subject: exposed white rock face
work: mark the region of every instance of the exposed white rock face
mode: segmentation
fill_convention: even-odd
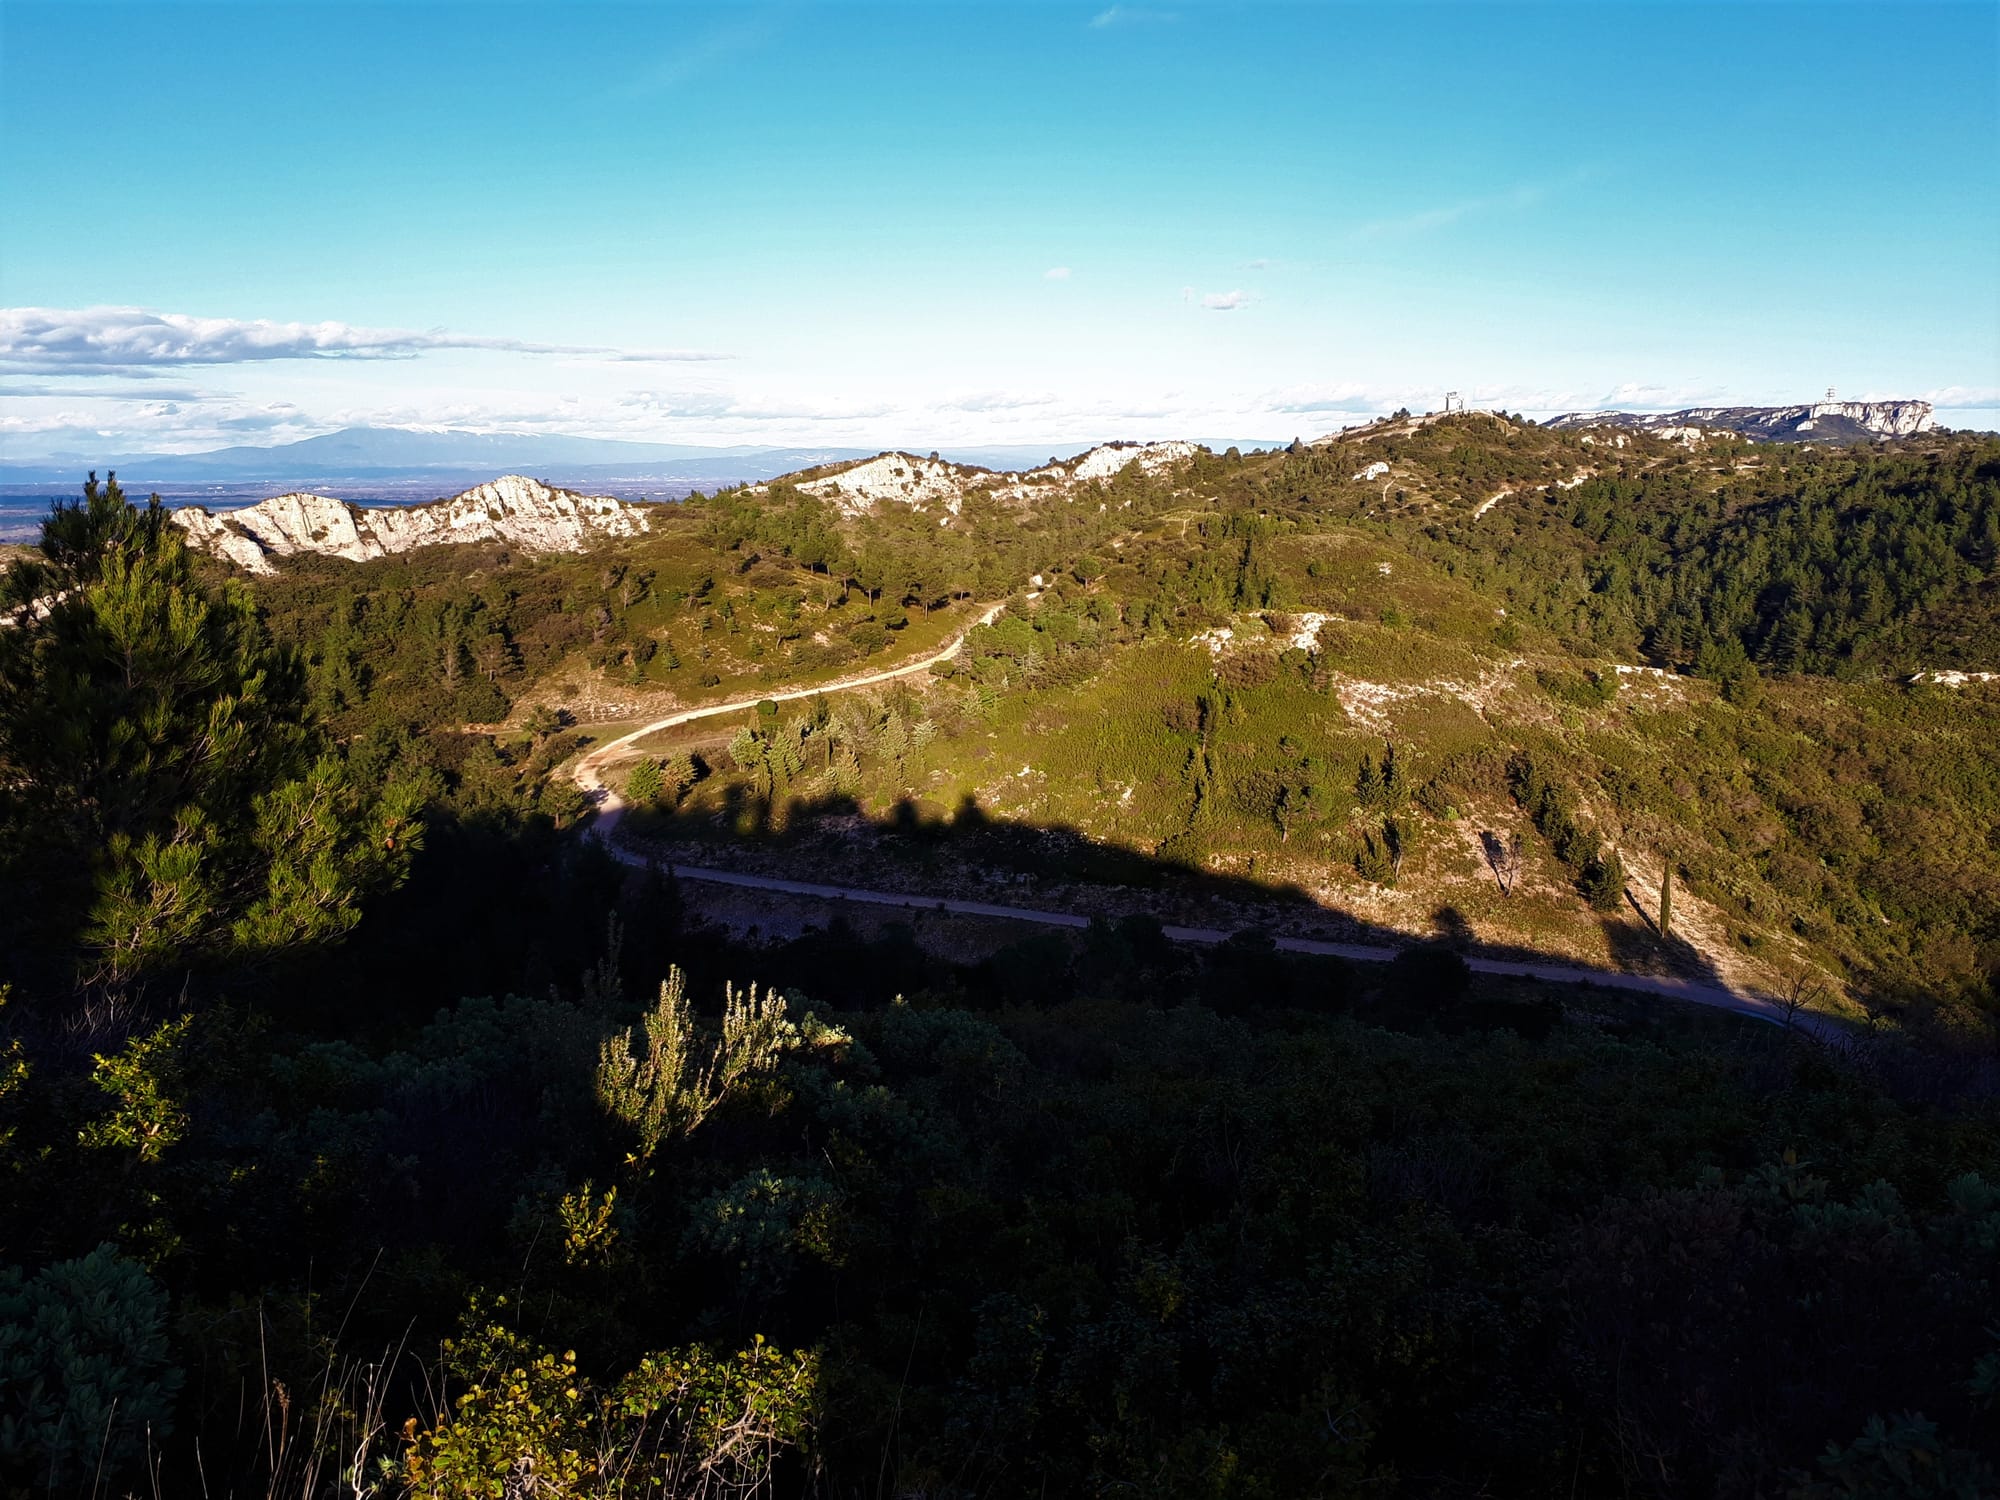
[[[1319,612],[1307,612],[1298,616],[1296,628],[1288,644],[1293,648],[1305,651],[1317,651],[1319,636],[1324,626],[1333,616]]]
[[[965,490],[991,478],[987,471],[966,468],[936,459],[924,459],[901,453],[886,453],[823,478],[798,484],[801,491],[833,500],[845,514],[859,514],[886,500],[915,506],[940,501],[956,514]]]
[[[1234,630],[1226,625],[1207,629],[1198,632],[1188,638],[1188,645],[1198,647],[1205,647],[1215,656],[1219,657],[1234,637]]]
[[[362,508],[333,497],[301,492],[278,496],[237,511],[214,515],[196,505],[177,509],[172,516],[192,547],[218,555],[254,574],[275,573],[275,559],[308,553],[363,561],[427,545],[469,542],[504,542],[532,552],[577,552],[601,537],[634,535],[652,529],[647,508],[610,497],[582,495],[511,474],[442,501],[407,507]]]
[[[1949,687],[1962,687],[1972,683],[1983,683],[2000,681],[2000,672],[1955,670],[1951,669],[1936,669],[1916,672],[1909,680],[1914,683],[1926,683]]]
[[[1918,399],[1872,403],[1838,402],[1813,404],[1808,415],[1815,420],[1830,416],[1844,418],[1882,436],[1906,436],[1929,430],[1934,424],[1933,409],[1930,403]]]
[[[1191,458],[1199,451],[1197,445],[1183,440],[1138,445],[1116,444],[1099,446],[1081,456],[1070,471],[1070,477],[1078,482],[1109,478],[1135,462],[1147,474],[1157,474]]]
[[[1376,461],[1369,464],[1363,469],[1352,476],[1352,482],[1367,482],[1388,474],[1391,466],[1385,461]]]
[[[1169,472],[1202,450],[1186,440],[1145,444],[1117,443],[1099,446],[1066,463],[1054,463],[1024,472],[996,472],[893,451],[796,484],[800,491],[831,500],[846,515],[861,515],[886,502],[917,507],[937,503],[956,516],[966,495],[978,490],[1003,501],[1019,503],[1072,494],[1082,485],[1107,479],[1132,466],[1151,476]]]
[[[1588,412],[1567,414],[1551,419],[1545,426],[1561,429],[1601,426],[1635,428],[1668,439],[1682,438],[1688,429],[1718,429],[1765,441],[1814,440],[1849,442],[1875,437],[1904,437],[1927,431],[1934,425],[1932,405],[1919,399],[1878,402],[1830,402],[1780,407],[1733,407],[1697,408],[1668,413]]]

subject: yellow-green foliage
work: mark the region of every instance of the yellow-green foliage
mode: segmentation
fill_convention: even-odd
[[[658,1001],[643,1017],[641,1025],[606,1038],[600,1047],[597,1080],[598,1097],[605,1110],[635,1132],[638,1160],[649,1158],[663,1143],[687,1136],[734,1092],[774,1070],[781,1055],[801,1044],[800,1030],[788,1017],[783,996],[727,985],[719,1037],[701,1038],[694,1023],[683,974],[676,966],[661,985]]]
[[[724,1354],[699,1345],[652,1354],[610,1388],[600,1388],[579,1372],[573,1349],[555,1354],[499,1323],[481,1321],[476,1307],[463,1333],[445,1346],[447,1369],[466,1385],[437,1423],[425,1430],[413,1419],[405,1427],[404,1477],[412,1495],[428,1500],[483,1500],[519,1494],[559,1500],[747,1495],[761,1489],[781,1454],[808,1449],[815,1434],[820,1367],[817,1351],[779,1351],[757,1337],[749,1348]]]
[[[21,1038],[11,1038],[5,1049],[0,1051],[0,1122],[0,1154],[0,1161],[5,1161],[12,1167],[20,1166],[8,1152],[18,1127],[10,1118],[12,1112],[10,1101],[23,1092],[27,1083],[30,1069]],[[4,1010],[11,993],[11,987],[0,983],[0,1012]]]
[[[563,1234],[563,1254],[566,1265],[584,1265],[605,1262],[615,1252],[619,1236],[613,1217],[616,1211],[618,1188],[614,1185],[606,1190],[601,1198],[594,1194],[593,1184],[586,1182],[581,1188],[562,1197],[558,1206],[558,1215]]]
[[[818,1351],[774,1349],[759,1335],[749,1348],[724,1354],[699,1345],[649,1356],[619,1383],[609,1399],[609,1416],[619,1437],[607,1469],[607,1494],[751,1494],[767,1481],[774,1461],[783,1453],[809,1451],[816,1430],[820,1359]]]
[[[181,1137],[187,1126],[182,1055],[193,1017],[183,1016],[142,1035],[134,1035],[119,1054],[94,1056],[93,1083],[113,1101],[110,1111],[83,1126],[79,1139],[83,1146],[127,1151],[142,1162],[154,1162]]]
[[[574,1351],[550,1354],[501,1324],[473,1325],[444,1348],[448,1368],[469,1384],[453,1401],[451,1414],[422,1432],[414,1418],[406,1426],[405,1476],[413,1494],[432,1500],[485,1500],[515,1493],[566,1497],[589,1493],[580,1487],[596,1471],[592,1446],[595,1411],[576,1368]]]

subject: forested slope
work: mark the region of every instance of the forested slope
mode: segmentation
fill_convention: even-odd
[[[108,490],[52,519],[37,566],[6,575],[0,694],[0,1489],[21,1494],[248,1492],[301,1495],[621,1494],[1980,1495],[1996,1481],[2000,771],[1994,689],[1906,684],[1955,641],[1975,669],[1992,587],[1993,447],[1942,438],[1846,454],[1602,444],[1473,415],[1280,454],[1215,455],[1050,502],[897,508],[849,519],[783,485],[691,502],[650,535],[553,562],[475,548],[294,568],[247,591]],[[565,757],[651,711],[916,657],[996,599],[1010,608],[934,678],[760,713],[647,748],[639,831],[670,851],[943,885],[996,878],[1097,903],[1104,921],[965,950],[928,925],[757,942],[703,923],[671,879],[628,874],[580,837]],[[1847,1046],[1737,1018],[1467,975],[1460,948],[1579,954],[1633,967],[1712,962],[1699,938],[1761,982],[1812,981],[1855,997]],[[1255,924],[1353,923],[1421,942],[1390,966],[1282,957]],[[1246,931],[1206,952],[1164,942],[1155,914],[1181,901],[1245,915]]]

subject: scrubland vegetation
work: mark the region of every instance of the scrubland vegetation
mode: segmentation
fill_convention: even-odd
[[[1112,481],[1020,511],[991,500],[850,519],[784,485],[693,500],[645,536],[569,559],[443,549],[361,565],[305,562],[252,589],[185,553],[157,514],[93,484],[0,594],[0,1494],[1982,1496],[2000,1483],[2000,686],[1911,684],[1920,668],[1996,669],[2000,444],[1945,436],[1847,452],[1586,437],[1472,414]],[[1006,877],[1105,915],[1083,933],[1027,935],[972,963],[905,928],[751,943],[699,922],[671,878],[631,874],[575,831],[585,806],[562,764],[609,728],[922,658],[998,599],[1010,607],[933,673],[689,725],[644,745],[624,772],[637,846],[909,890]],[[1467,974],[1469,946],[1754,983],[1851,1018],[1843,1044],[1732,1016]],[[1388,966],[1284,956],[1258,926],[1394,934],[1413,945]],[[1156,913],[1204,906],[1253,916],[1211,951],[1166,943]]]

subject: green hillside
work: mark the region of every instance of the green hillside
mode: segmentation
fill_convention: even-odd
[[[1981,1495],[1994,1489],[2000,1211],[2000,681],[1911,681],[1920,670],[1990,671],[2000,443],[1951,437],[1834,451],[1566,434],[1477,414],[1388,422],[1317,447],[1214,455],[1024,500],[983,493],[850,515],[783,482],[665,510],[652,533],[568,557],[440,547],[364,564],[302,559],[253,582],[186,551],[163,517],[95,484],[0,586],[0,1494],[253,1493],[306,1496],[636,1495],[1697,1496]],[[674,710],[745,705],[643,738],[617,767],[627,850],[829,884],[996,901],[1091,919],[1066,930],[830,902],[757,905],[617,861],[585,836],[578,758]],[[1696,980],[1828,1012],[1825,1026],[1786,1025],[1600,986],[1538,984],[1510,967],[1542,959]],[[1298,935],[1396,945],[1381,964],[1279,951]],[[1230,933],[1211,945],[1168,941],[1178,921]]]
[[[1274,892],[1309,892],[1320,910],[1284,920],[1424,937],[1448,910],[1493,951],[1550,953],[1615,967],[1712,975],[1771,994],[1810,978],[1830,995],[1978,1024],[2000,956],[2000,777],[1991,734],[1995,688],[1911,686],[1913,673],[2000,663],[2000,443],[1941,436],[1835,451],[1714,439],[1692,448],[1634,433],[1558,432],[1475,413],[1387,422],[1292,452],[1211,455],[1158,477],[1130,468],[1078,495],[1012,504],[975,491],[961,508],[884,506],[856,519],[785,484],[691,500],[648,536],[568,559],[446,548],[365,565],[303,560],[257,590],[271,628],[305,652],[315,704],[335,728],[437,772],[458,797],[522,796],[563,822],[580,811],[572,789],[546,773],[575,749],[683,703],[740,700],[911,661],[945,643],[987,600],[1013,601],[935,681],[836,697],[765,723],[709,721],[646,743],[649,759],[686,757],[673,802],[635,825],[655,839],[780,873],[811,856],[744,846],[741,833],[786,825],[795,845],[818,808],[947,824],[970,807],[988,821],[1066,830],[1154,888],[1175,868],[1226,872]],[[1517,795],[1523,758],[1575,805],[1576,837],[1554,839]],[[1655,931],[1659,882],[1670,865],[1682,894],[1680,936]],[[1489,852],[1519,837],[1527,876],[1503,895]],[[1628,900],[1606,892],[1602,860],[1617,852]],[[977,886],[988,856],[968,854],[953,878]],[[1366,781],[1387,757],[1399,780],[1386,794]],[[1064,895],[1099,909],[1119,902],[1082,888]]]

